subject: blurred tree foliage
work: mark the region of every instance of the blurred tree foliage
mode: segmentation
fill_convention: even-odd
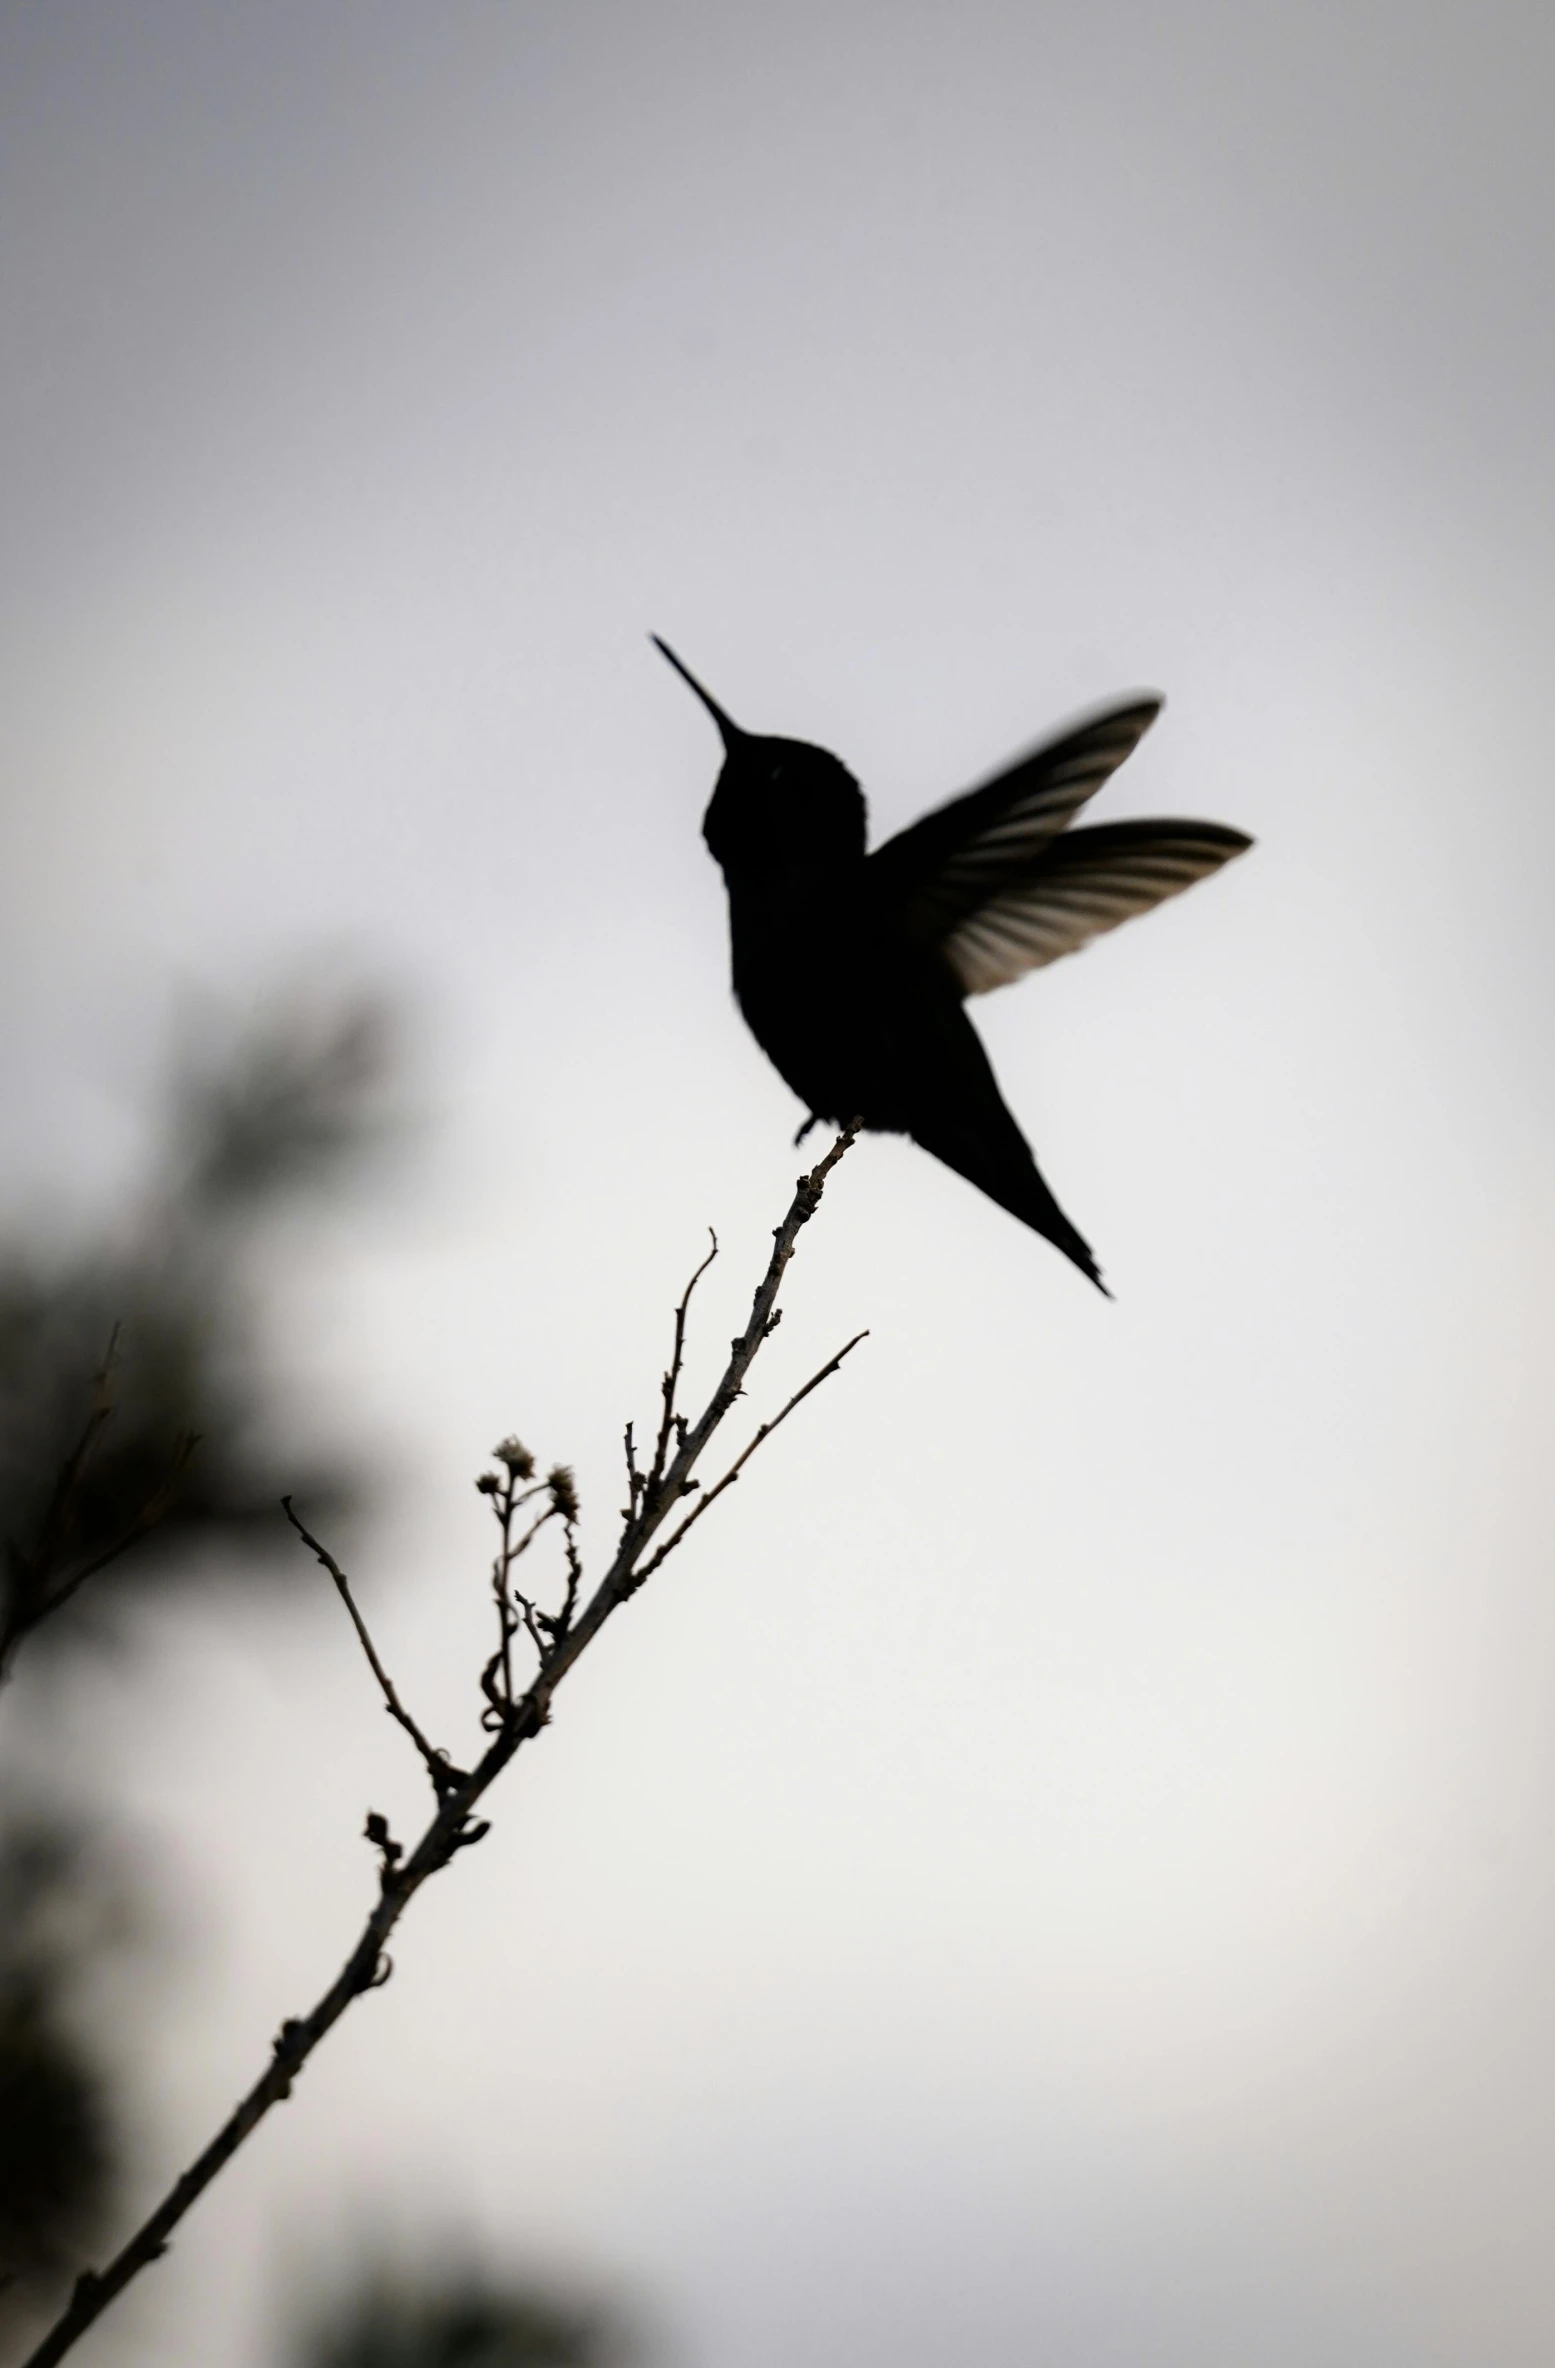
[[[120,1636],[131,1600],[149,1584],[198,1567],[188,1548],[242,1548],[250,1571],[256,1546],[294,1553],[276,1502],[288,1490],[320,1519],[339,1518],[355,1489],[343,1459],[302,1448],[265,1368],[246,1255],[280,1205],[300,1193],[340,1188],[384,1134],[384,1088],[391,1064],[392,1030],[382,1004],[361,1000],[331,1006],[295,998],[245,1041],[205,1047],[176,1072],[154,1183],[135,1217],[107,1240],[51,1257],[23,1239],[0,1243],[0,1534],[6,1553],[0,1585],[0,1666],[34,1630],[55,1649],[101,1630],[109,1613]],[[69,1614],[50,1618],[80,1588]]]
[[[246,1036],[210,1028],[175,1066],[144,1194],[105,1236],[62,1253],[18,1234],[0,1246],[0,1676],[23,1647],[17,1680],[25,1687],[35,1651],[68,1674],[69,1649],[90,1637],[133,1646],[136,1611],[154,1585],[203,1582],[218,1565],[244,1579],[314,1578],[278,1508],[291,1491],[320,1519],[339,1519],[358,1492],[347,1456],[310,1438],[283,1396],[267,1357],[255,1254],[275,1216],[300,1194],[341,1193],[384,1137],[395,1033],[379,1001],[291,997]],[[109,1891],[106,1836],[88,1847],[77,1825],[48,1813],[0,1828],[0,2324],[51,2306],[103,2237],[128,2134],[116,2105],[112,2033],[80,2012],[84,1988],[111,1945],[138,1923],[123,1859]],[[48,1724],[26,1725],[29,1794],[46,1803],[64,1772],[51,1768]],[[72,1799],[92,1780],[76,1753],[68,1774]]]
[[[499,2287],[470,2272],[425,2285],[379,2276],[339,2309],[294,2355],[298,2368],[623,2368],[627,2357],[617,2327],[601,2313],[561,2305],[524,2286]]]
[[[13,1821],[0,1832],[0,2324],[36,2305],[70,2274],[99,2233],[112,2196],[118,2148],[110,2082],[84,2039],[81,1988],[108,1950],[132,1937],[138,1923],[125,1887],[79,1828],[45,1817]]]

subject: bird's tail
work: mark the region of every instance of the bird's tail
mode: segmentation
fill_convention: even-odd
[[[1088,1243],[1065,1214],[1041,1174],[1020,1131],[1005,1111],[1008,1133],[1001,1127],[996,1141],[982,1128],[964,1133],[954,1127],[913,1126],[913,1139],[1066,1255],[1105,1297],[1112,1297]]]

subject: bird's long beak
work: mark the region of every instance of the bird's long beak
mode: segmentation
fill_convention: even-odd
[[[735,744],[748,736],[727,714],[711,696],[665,641],[655,634],[651,634],[649,639],[687,684],[711,715],[722,737],[726,751],[732,750]]]

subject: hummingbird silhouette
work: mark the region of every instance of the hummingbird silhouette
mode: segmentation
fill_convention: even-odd
[[[1243,832],[1212,822],[1172,819],[1125,821],[1072,829],[1073,817],[1135,748],[1163,705],[1154,694],[1119,702],[1033,750],[867,853],[865,800],[856,780],[832,753],[801,741],[749,733],[736,724],[660,637],[654,644],[690,687],[716,723],[726,754],[702,828],[728,888],[734,995],[757,1041],[810,1113],[796,1142],[819,1120],[908,1136],[1052,1243],[1106,1294],[1092,1250],[1057,1202],[1006,1104],[964,1002],[1064,956],[1203,878],[1253,844]]]

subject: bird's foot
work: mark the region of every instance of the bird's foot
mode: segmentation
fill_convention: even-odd
[[[794,1147],[797,1148],[802,1144],[806,1137],[820,1122],[816,1113],[812,1112],[808,1116],[797,1132],[794,1138]]]

